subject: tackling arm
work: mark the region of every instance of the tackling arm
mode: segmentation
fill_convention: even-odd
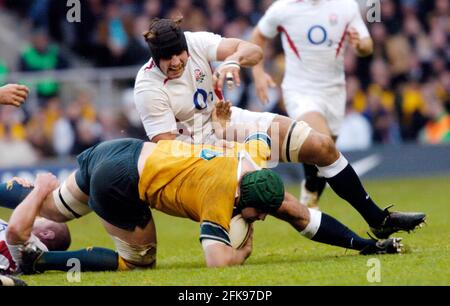
[[[251,67],[259,63],[263,57],[263,53],[260,47],[252,43],[234,38],[223,38],[217,49],[217,61],[224,61],[224,63],[217,68],[213,76],[213,85],[214,89],[221,91],[223,87],[226,78],[229,87],[231,87],[233,83],[240,87],[240,82],[241,84],[239,73],[241,67]]]
[[[238,39],[234,38],[226,38],[221,41],[217,50],[217,61],[234,61],[238,62],[240,66],[245,67],[251,67],[257,64],[261,61],[263,57],[263,53],[261,48],[255,44]]]
[[[24,244],[29,240],[35,219],[39,214],[42,205],[45,199],[54,189],[58,187],[59,183],[55,176],[49,173],[39,174],[37,177],[34,189],[30,193],[14,211],[9,221],[8,228],[6,235],[7,244],[13,245]]]

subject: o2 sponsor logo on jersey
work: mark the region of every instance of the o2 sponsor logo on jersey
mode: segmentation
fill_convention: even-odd
[[[308,39],[310,43],[316,45],[320,45],[324,43],[327,39],[328,34],[327,33],[326,29],[323,26],[319,25],[315,25],[311,27],[308,32]]]
[[[308,39],[310,43],[317,46],[325,43],[328,47],[330,47],[334,44],[332,39],[328,39],[328,33],[324,26],[318,25],[314,25],[309,29],[308,34]]]
[[[214,92],[209,92],[208,94],[205,90],[201,89],[197,89],[197,90],[194,95],[193,100],[195,107],[198,110],[202,110],[208,107],[208,103],[212,103],[214,98],[213,93]]]

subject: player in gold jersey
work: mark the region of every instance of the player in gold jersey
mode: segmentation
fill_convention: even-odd
[[[40,212],[42,216],[58,222],[63,222],[83,216],[93,210],[101,218],[105,228],[115,242],[117,253],[117,269],[124,270],[137,267],[144,268],[154,267],[156,260],[156,232],[150,207],[175,216],[189,218],[200,223],[200,238],[204,251],[207,266],[212,267],[242,264],[252,252],[252,235],[241,249],[231,248],[229,235],[230,219],[234,213],[239,213],[250,222],[264,219],[267,214],[286,221],[304,236],[315,241],[357,250],[364,254],[398,253],[402,248],[397,237],[379,241],[361,238],[339,222],[326,214],[303,206],[291,195],[285,193],[283,182],[275,172],[261,167],[270,154],[270,139],[267,134],[258,132],[249,136],[244,144],[232,143],[223,147],[192,145],[177,141],[162,141],[156,144],[133,139],[126,139],[104,142],[83,152],[78,157],[79,168],[59,187],[46,197]],[[66,262],[63,254],[57,254],[59,262]],[[34,270],[39,266],[39,262],[31,264]],[[89,256],[97,256],[92,251]]]

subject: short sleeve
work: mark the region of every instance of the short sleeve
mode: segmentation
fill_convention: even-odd
[[[363,20],[359,6],[356,1],[352,1],[351,4],[352,18],[349,25],[350,27],[354,27],[359,34],[361,39],[365,38],[370,37],[370,35],[366,25]]]
[[[136,107],[149,139],[151,140],[157,135],[170,132],[176,132],[177,129],[175,116],[169,105],[168,99],[164,99],[160,93],[154,93],[150,90],[142,90],[135,93],[135,101]]]
[[[200,242],[203,242],[205,240],[211,240],[220,242],[225,244],[229,246],[231,246],[229,235],[226,229],[225,229],[221,226],[215,223],[207,221],[203,221],[201,224],[200,231]]]
[[[190,48],[194,48],[201,56],[206,56],[206,61],[212,62],[217,60],[217,50],[223,38],[221,35],[216,34],[209,32],[194,32],[196,33],[189,32],[185,32],[186,37]]]
[[[271,5],[263,16],[258,23],[257,27],[263,35],[268,38],[274,38],[278,33],[278,27],[281,23],[280,17],[281,15],[281,9],[283,6],[283,1],[276,1]]]

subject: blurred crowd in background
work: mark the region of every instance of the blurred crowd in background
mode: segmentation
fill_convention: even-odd
[[[347,115],[338,144],[343,149],[364,149],[376,144],[396,144],[408,142],[417,142],[433,144],[450,142],[450,50],[449,46],[450,24],[448,0],[381,0],[381,21],[368,24],[375,47],[374,55],[359,59],[349,47],[344,58],[347,77]],[[149,51],[142,37],[151,17],[167,17],[184,16],[183,29],[193,31],[211,31],[227,37],[236,37],[249,40],[253,28],[273,1],[261,0],[81,0],[81,23],[68,23],[66,17],[68,9],[66,1],[56,0],[0,0],[0,11],[15,15],[18,23],[25,24],[29,31],[29,43],[18,53],[16,62],[6,62],[0,58],[0,84],[5,84],[9,72],[20,72],[75,68],[74,58],[80,59],[94,67],[140,66],[149,60]],[[39,107],[31,110],[0,107],[0,165],[12,165],[16,162],[31,163],[38,159],[74,155],[100,141],[120,137],[146,137],[133,106],[132,80],[123,87],[123,103],[119,109],[100,108],[94,103],[91,92],[77,89],[70,99],[61,99],[59,80],[43,79],[33,87],[39,98]],[[226,94],[233,104],[257,111],[271,111],[285,114],[280,89],[271,92],[271,103],[265,106],[261,105],[256,97],[250,71],[243,70],[243,86]],[[284,70],[283,54],[279,37],[271,43],[265,51],[265,66],[277,83],[281,83]],[[365,17],[366,1],[358,1]],[[11,154],[15,146],[21,155]]]

